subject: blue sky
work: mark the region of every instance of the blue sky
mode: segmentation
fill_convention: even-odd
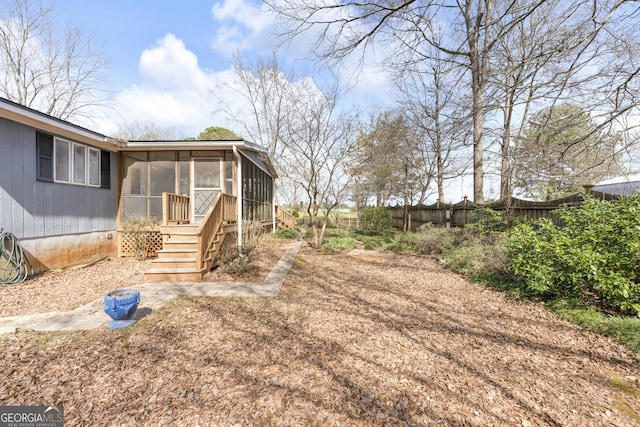
[[[235,76],[232,70],[234,52],[239,52],[245,62],[254,61],[257,56],[269,57],[275,45],[274,18],[263,9],[262,2],[253,0],[109,0],[100,2],[93,0],[58,0],[55,4],[55,15],[61,26],[68,22],[96,39],[104,42],[106,59],[110,61],[109,71],[111,99],[110,106],[93,114],[103,119],[81,124],[108,135],[113,135],[128,123],[153,123],[160,127],[173,129],[178,137],[196,136],[208,126],[220,126],[228,128],[244,136],[241,128],[227,117],[211,91],[220,91],[219,95],[236,111],[247,111],[237,94],[223,87],[234,82]],[[347,108],[357,107],[364,113],[369,109],[392,104],[387,86],[387,77],[372,61],[358,68],[359,57],[344,63],[344,76],[353,75],[353,70],[357,70],[359,84],[348,92]],[[300,78],[317,73],[317,67],[308,66],[309,49],[314,44],[313,35],[296,37],[295,44],[277,52],[281,68],[287,70],[295,64],[295,75]],[[454,183],[452,188],[468,194],[468,181]],[[461,200],[461,195],[446,199],[456,201]],[[378,52],[384,52],[385,48],[378,46]]]
[[[239,133],[220,110],[210,92],[233,81],[232,55],[238,51],[246,61],[253,61],[257,56],[268,57],[275,47],[274,17],[267,13],[262,4],[253,0],[184,0],[180,1],[158,0],[112,0],[101,2],[86,0],[58,0],[55,4],[55,15],[61,25],[68,22],[105,44],[105,58],[110,61],[109,75],[113,106],[100,113],[106,120],[93,123],[91,127],[110,135],[127,122],[152,122],[162,127],[173,127],[180,136],[194,136],[209,125],[228,127]],[[361,71],[362,81],[350,95],[354,101],[369,105],[379,100],[384,92],[384,76],[369,64]],[[304,68],[312,41],[297,37],[296,44],[278,52],[279,60],[284,69],[296,63],[296,75],[301,78],[312,68]],[[237,102],[237,96],[222,93],[230,103]]]

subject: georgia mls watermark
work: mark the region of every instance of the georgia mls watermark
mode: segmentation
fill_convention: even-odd
[[[64,410],[62,406],[53,407],[51,406],[0,406],[0,427],[64,427]]]

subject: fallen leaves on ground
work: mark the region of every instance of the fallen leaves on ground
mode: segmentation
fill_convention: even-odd
[[[277,298],[178,298],[128,329],[57,333],[23,331],[0,337],[3,380],[0,387],[2,405],[63,405],[68,425],[337,425],[356,426],[387,425],[630,426],[640,422],[640,375],[636,355],[611,341],[556,318],[539,304],[515,301],[504,295],[474,285],[427,258],[361,251],[329,255],[302,249]]]
[[[115,259],[105,259],[90,265],[49,271],[31,278],[21,284],[0,286],[0,317],[6,317],[58,311],[68,311],[101,298],[107,293],[118,289],[131,288],[148,281],[144,276],[144,271],[151,268],[151,259],[139,261],[132,257]],[[260,241],[260,256],[255,263],[258,268],[257,273],[244,277],[239,277],[217,271],[207,272],[203,281],[229,282],[236,281],[252,281],[261,282],[286,250],[286,245],[292,241],[264,235]]]

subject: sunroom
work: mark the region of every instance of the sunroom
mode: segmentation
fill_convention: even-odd
[[[222,141],[129,141],[119,154],[120,184],[118,214],[118,229],[122,232],[128,221],[137,218],[155,218],[160,225],[157,232],[151,233],[150,255],[156,255],[152,270],[147,276],[152,280],[196,280],[212,266],[217,253],[225,241],[232,239],[242,247],[242,226],[249,221],[274,230],[280,223],[291,222],[275,205],[274,179],[277,175],[265,148],[244,140]],[[121,256],[132,255],[132,243],[128,242],[126,233],[120,232],[119,252]]]

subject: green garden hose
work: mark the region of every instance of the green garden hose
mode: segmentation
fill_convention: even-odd
[[[33,270],[28,260],[25,256],[22,248],[17,238],[9,232],[5,232],[0,229],[0,285],[9,285],[22,283],[28,276],[33,274]]]

